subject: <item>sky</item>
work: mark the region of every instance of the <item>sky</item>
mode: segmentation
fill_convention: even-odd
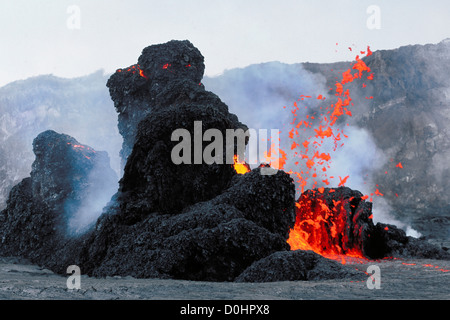
[[[419,1],[415,0],[400,1],[331,0],[158,0],[0,0],[0,85],[38,75],[47,74],[68,78],[83,76],[101,69],[106,73],[135,64],[143,48],[153,44],[163,43],[173,39],[181,40],[188,39],[203,53],[206,65],[205,76],[219,75],[228,69],[245,67],[252,64],[273,61],[288,63],[313,62],[333,62],[353,59],[355,55],[349,55],[348,46],[359,49],[369,46],[372,51],[397,48],[404,45],[415,44],[437,43],[450,37],[450,0]]]

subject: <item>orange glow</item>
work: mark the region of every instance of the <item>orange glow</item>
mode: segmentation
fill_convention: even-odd
[[[264,152],[265,161],[272,167],[276,169],[283,170],[287,160],[287,154],[280,148],[277,149],[279,150],[275,150],[275,144],[271,144],[271,145],[270,149],[266,152]],[[278,157],[273,154],[279,154],[279,156]]]
[[[320,127],[318,129],[314,129],[316,133],[316,137],[318,138],[319,137],[323,139],[323,138],[327,137],[331,137],[332,133],[332,131],[331,127],[326,127],[328,128],[324,131],[322,130],[322,126],[318,126]]]
[[[348,257],[360,258],[365,259],[361,247],[361,243],[356,243],[348,238],[348,228],[347,215],[344,207],[349,205],[350,199],[344,199],[339,201],[335,201],[334,207],[330,208],[323,199],[324,188],[318,188],[316,193],[312,189],[310,194],[302,194],[296,204],[296,221],[294,227],[289,233],[289,237],[287,241],[292,250],[311,250],[327,258],[333,259],[345,264]],[[311,193],[315,194],[312,197]]]
[[[307,167],[310,169],[314,166],[315,162],[313,160],[309,159],[308,160],[306,163]]]
[[[450,270],[442,268],[441,267],[430,264],[424,264],[421,266],[426,267],[433,268],[442,272],[450,272]]]
[[[338,186],[344,186],[346,182],[349,177],[349,175],[345,176],[347,177],[341,178],[339,175],[340,182]]]
[[[234,164],[233,166],[237,174],[244,174],[251,171],[249,165],[246,163],[239,160],[237,155],[234,155]]]
[[[139,75],[144,78],[147,79],[149,78],[144,74],[144,73],[142,69],[139,69]]]
[[[356,58],[356,62],[353,66],[352,69],[355,69],[359,71],[359,72],[358,76],[361,77],[364,71],[369,72],[371,71],[369,67],[357,56]]]
[[[96,153],[97,152],[93,149],[87,146],[77,144],[73,144],[69,142],[67,142],[67,145],[69,145],[75,150],[78,152],[82,152],[82,153],[87,159],[91,159],[91,158],[85,155],[87,150],[88,151],[94,153]]]
[[[144,73],[142,69],[141,70],[140,65],[137,64],[137,65],[130,66],[129,68],[125,69],[117,69],[116,72],[118,72],[118,73],[126,71],[127,72],[131,72],[132,74],[136,74],[136,71],[138,71],[138,74],[142,77],[146,79],[148,79],[148,78]]]

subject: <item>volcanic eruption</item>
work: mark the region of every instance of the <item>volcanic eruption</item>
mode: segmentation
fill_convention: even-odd
[[[85,200],[69,187],[76,185],[87,186],[84,178],[90,171],[92,163],[101,153],[79,143],[74,139],[46,131],[35,139],[36,161],[31,176],[13,189],[7,207],[0,215],[1,253],[21,255],[57,272],[64,273],[68,265],[77,264],[84,274],[101,277],[118,275],[126,276],[218,281],[265,281],[355,276],[344,266],[327,258],[343,261],[341,257],[381,258],[389,254],[413,255],[417,253],[444,258],[445,252],[407,237],[393,226],[372,223],[372,205],[367,196],[344,186],[349,177],[340,177],[337,188],[317,187],[319,177],[330,185],[335,177],[326,176],[330,155],[319,150],[325,139],[331,139],[338,147],[345,134],[337,125],[343,115],[351,116],[351,96],[345,85],[364,76],[371,79],[370,71],[360,58],[336,85],[336,101],[324,110],[324,114],[293,122],[294,128],[290,133],[302,170],[283,172],[287,155],[274,144],[266,154],[266,163],[252,170],[237,153],[237,143],[234,139],[231,146],[222,140],[223,160],[230,149],[234,151],[234,164],[223,161],[208,164],[194,162],[176,164],[170,156],[178,142],[172,138],[173,131],[181,129],[193,136],[196,132],[196,124],[201,123],[201,130],[215,129],[225,136],[227,130],[243,130],[248,129],[218,96],[206,90],[201,82],[205,68],[203,55],[190,41],[173,41],[145,48],[135,65],[117,70],[106,83],[119,116],[119,130],[124,139],[122,148],[123,174],[117,191],[110,201],[105,201],[101,215],[95,223],[69,239],[53,231],[60,221],[62,204],[70,198],[70,212],[77,212]],[[300,143],[294,139],[301,127],[314,129],[314,135]],[[295,200],[295,183],[291,176],[297,177],[297,184],[301,189],[301,196]],[[271,175],[262,174],[262,170],[271,165],[277,170]],[[312,188],[305,190],[307,179],[313,180]],[[52,208],[50,215],[44,215],[46,207]],[[70,152],[71,157],[57,157],[67,154],[61,150]],[[293,114],[300,107],[294,104]],[[200,152],[208,145],[203,142]],[[29,232],[22,232],[23,224]]]

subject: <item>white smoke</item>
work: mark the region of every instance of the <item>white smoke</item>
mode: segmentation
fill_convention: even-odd
[[[113,176],[112,171],[106,176],[105,164],[96,164],[92,170],[89,173],[87,180],[87,187],[79,195],[82,199],[81,205],[78,206],[76,211],[72,213],[66,212],[69,216],[67,220],[67,234],[71,236],[76,236],[85,232],[96,223],[98,217],[102,214],[103,210],[111,200],[112,196],[117,192],[119,186],[118,179],[112,180]],[[68,200],[66,204],[70,205],[72,200]]]
[[[10,189],[24,178],[30,175],[31,165],[35,158],[32,149],[32,143],[35,137],[43,131],[50,130],[70,135],[82,143],[90,146],[95,150],[108,152],[111,163],[111,167],[119,178],[120,168],[120,161],[119,152],[121,148],[122,140],[117,128],[117,115],[106,84],[108,77],[101,70],[90,75],[72,79],[65,79],[47,75],[30,78],[26,80],[14,82],[0,88],[0,195],[0,209],[5,207],[7,197]],[[71,217],[69,230],[81,230],[98,218],[103,208],[118,189],[118,179],[97,190],[90,190],[78,213]]]

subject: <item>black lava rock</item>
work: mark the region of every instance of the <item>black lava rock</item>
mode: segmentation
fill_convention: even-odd
[[[419,258],[434,259],[450,259],[450,253],[444,249],[436,245],[429,243],[426,239],[407,236],[404,230],[400,229],[393,225],[381,223],[377,223],[375,232],[373,236],[374,240],[373,246],[376,246],[382,253],[383,257]]]
[[[83,252],[82,259],[83,271],[95,276],[120,275],[125,276],[187,279],[192,280],[231,281],[252,263],[274,252],[290,249],[286,242],[288,231],[294,224],[294,205],[295,187],[291,178],[281,170],[274,175],[264,176],[256,168],[252,172],[233,178],[231,185],[225,192],[209,201],[201,202],[186,208],[178,215],[155,213],[149,214],[143,220],[130,224],[124,222],[121,216],[122,212],[119,205],[102,215]]]
[[[119,69],[108,80],[107,84],[119,118],[119,132],[124,137],[121,153],[123,167],[133,148],[139,122],[147,115],[157,110],[161,103],[157,103],[165,100],[166,94],[161,95],[161,91],[167,91],[167,87],[170,82],[181,79],[187,80],[202,88],[201,81],[205,67],[204,58],[198,49],[193,46],[189,41],[173,41],[167,43],[149,46],[144,49],[136,64],[127,68]]]
[[[207,92],[200,88],[194,87],[201,97],[194,97],[194,101],[187,102],[175,100],[173,104],[152,113],[142,120],[138,127],[138,132],[135,145],[126,165],[121,183],[121,193],[126,196],[123,211],[134,212],[129,214],[135,216],[142,213],[155,211],[174,214],[180,212],[185,206],[210,199],[219,194],[229,185],[231,179],[236,173],[231,165],[226,164],[226,131],[230,129],[239,129],[246,130],[245,126],[239,123],[236,116],[229,113],[226,105],[213,94]],[[194,121],[201,122],[201,134],[210,129],[215,129],[220,131],[224,138],[222,164],[217,163],[207,164],[202,160],[200,164],[194,164],[195,138]],[[181,142],[172,141],[172,133],[177,129],[186,129],[192,139],[189,143],[192,153],[191,164],[175,164],[172,158],[172,149]],[[179,92],[192,88],[188,82],[184,82]],[[200,140],[201,156],[207,142]]]
[[[264,282],[287,281],[310,280],[323,280],[351,278],[357,280],[361,280],[367,277],[364,273],[359,272],[352,268],[341,264],[332,260],[327,259],[312,251],[294,250],[296,251],[284,251],[276,252],[269,256],[254,263],[244,271],[236,278],[235,282]]]
[[[82,239],[76,236],[80,230],[76,227],[88,229],[89,225],[76,220],[86,211],[80,213],[80,209],[88,210],[84,206],[90,199],[102,197],[102,192],[115,185],[118,177],[109,166],[109,159],[106,152],[100,152],[81,144],[72,137],[49,130],[42,133],[33,141],[33,148],[36,158],[32,166],[31,177],[25,179],[13,188],[8,199],[7,208],[0,213],[0,236],[1,242],[0,253],[4,255],[11,255],[25,257],[32,261],[49,267],[53,266],[60,271],[69,265],[66,259],[71,260],[76,256],[77,247]]]
[[[217,163],[207,164],[201,158],[201,163],[194,162],[195,142],[191,149],[192,153],[189,158],[194,165],[176,164],[172,158],[172,150],[179,142],[172,139],[173,132],[178,129],[186,129],[195,140],[194,122],[200,123],[200,145],[201,157],[207,143],[203,141],[203,133],[209,129],[219,130],[225,141],[226,131],[231,129],[244,131],[248,128],[239,121],[236,115],[229,113],[228,108],[215,94],[208,92],[200,82],[203,76],[204,69],[203,56],[189,41],[171,41],[164,44],[150,46],[144,49],[135,66],[127,69],[120,69],[112,75],[107,84],[119,115],[119,130],[125,139],[121,153],[123,160],[127,161],[118,198],[121,203],[125,219],[132,223],[148,212],[178,213],[186,206],[201,201],[208,200],[221,193],[228,185],[235,172],[230,165],[222,165]],[[222,164],[227,163],[226,153],[227,143],[223,140],[223,151]]]

